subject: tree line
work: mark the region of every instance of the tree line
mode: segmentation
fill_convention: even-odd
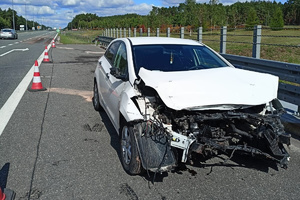
[[[19,16],[17,13],[17,11],[11,9],[3,10],[0,7],[0,28],[13,28],[13,13],[14,11],[15,29],[18,30],[20,29],[20,25],[24,25],[25,28],[26,22],[26,18],[22,17],[24,16]],[[27,20],[27,26],[28,30],[31,30],[33,26],[42,26],[42,29],[48,28],[43,25],[39,24],[39,23],[32,20]]]
[[[300,25],[300,0],[289,0],[285,3],[265,1],[237,2],[231,5],[224,5],[218,2],[218,0],[210,0],[209,3],[196,3],[196,0],[186,0],[185,3],[180,3],[179,6],[167,7],[157,7],[153,6],[149,14],[145,16],[136,14],[116,15],[114,16],[100,17],[95,14],[90,13],[77,15],[67,26],[68,29],[90,29],[135,27],[140,28],[159,28],[163,29],[169,27],[182,27],[182,26],[194,28],[201,27],[205,30],[215,27],[225,26],[234,27],[234,28],[245,25],[249,27],[259,24],[276,28],[281,28],[285,25]]]

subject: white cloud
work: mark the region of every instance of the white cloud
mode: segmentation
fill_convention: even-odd
[[[144,3],[137,5],[129,5],[121,7],[109,8],[103,9],[96,11],[96,14],[99,16],[104,16],[121,15],[131,13],[136,13],[141,15],[145,15],[149,14],[149,13],[152,9],[152,5]]]
[[[62,3],[63,6],[75,6],[80,4],[80,0],[63,0]]]
[[[97,0],[99,1],[91,0],[85,0],[87,1],[83,1],[82,4],[83,5],[89,8],[95,9],[96,8],[113,8],[122,7],[128,5],[134,5],[134,2],[131,0]]]

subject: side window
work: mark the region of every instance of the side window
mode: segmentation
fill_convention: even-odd
[[[111,64],[113,67],[113,60],[117,52],[118,48],[120,44],[120,43],[121,42],[117,41],[112,44],[110,46],[106,51],[105,54],[105,56],[107,59]]]
[[[124,43],[121,43],[118,49],[116,56],[115,55],[113,66],[118,69],[118,72],[120,76],[122,76],[126,77],[128,72],[127,56],[126,47]]]

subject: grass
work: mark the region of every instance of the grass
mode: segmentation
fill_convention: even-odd
[[[270,29],[262,29],[261,49],[261,53],[260,58],[264,59],[273,60],[284,62],[300,64],[300,30],[298,25],[297,29],[290,29],[277,31],[273,31]],[[248,31],[241,29],[232,31],[228,31],[227,34],[226,53],[229,54],[252,57],[252,53],[253,31]],[[220,49],[220,32],[221,31],[217,30],[212,31],[204,32],[202,38],[204,43],[212,48],[219,53]],[[196,39],[198,33],[195,33],[191,36],[185,34],[185,38]],[[279,45],[291,45],[289,46],[281,46]],[[296,46],[298,47],[291,47]]]
[[[102,34],[102,31],[85,30],[82,30],[78,31],[65,31],[61,32],[60,37],[60,42],[64,44],[91,44],[92,42],[97,36]]]

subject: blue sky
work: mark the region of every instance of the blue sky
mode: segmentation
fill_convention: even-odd
[[[27,19],[37,21],[48,26],[65,28],[72,18],[78,14],[87,13],[94,13],[99,16],[105,16],[120,15],[130,13],[135,13],[143,15],[147,15],[151,10],[153,6],[163,7],[176,6],[180,3],[184,3],[186,0],[47,0],[1,0],[0,4],[0,8],[3,10],[14,7],[12,8],[17,11],[18,15],[21,15]],[[239,1],[237,0],[219,0],[219,2],[225,5],[229,5]],[[197,3],[208,3],[210,0],[196,0]],[[275,0],[278,2],[286,3],[286,0]],[[242,3],[246,0],[238,0]]]

